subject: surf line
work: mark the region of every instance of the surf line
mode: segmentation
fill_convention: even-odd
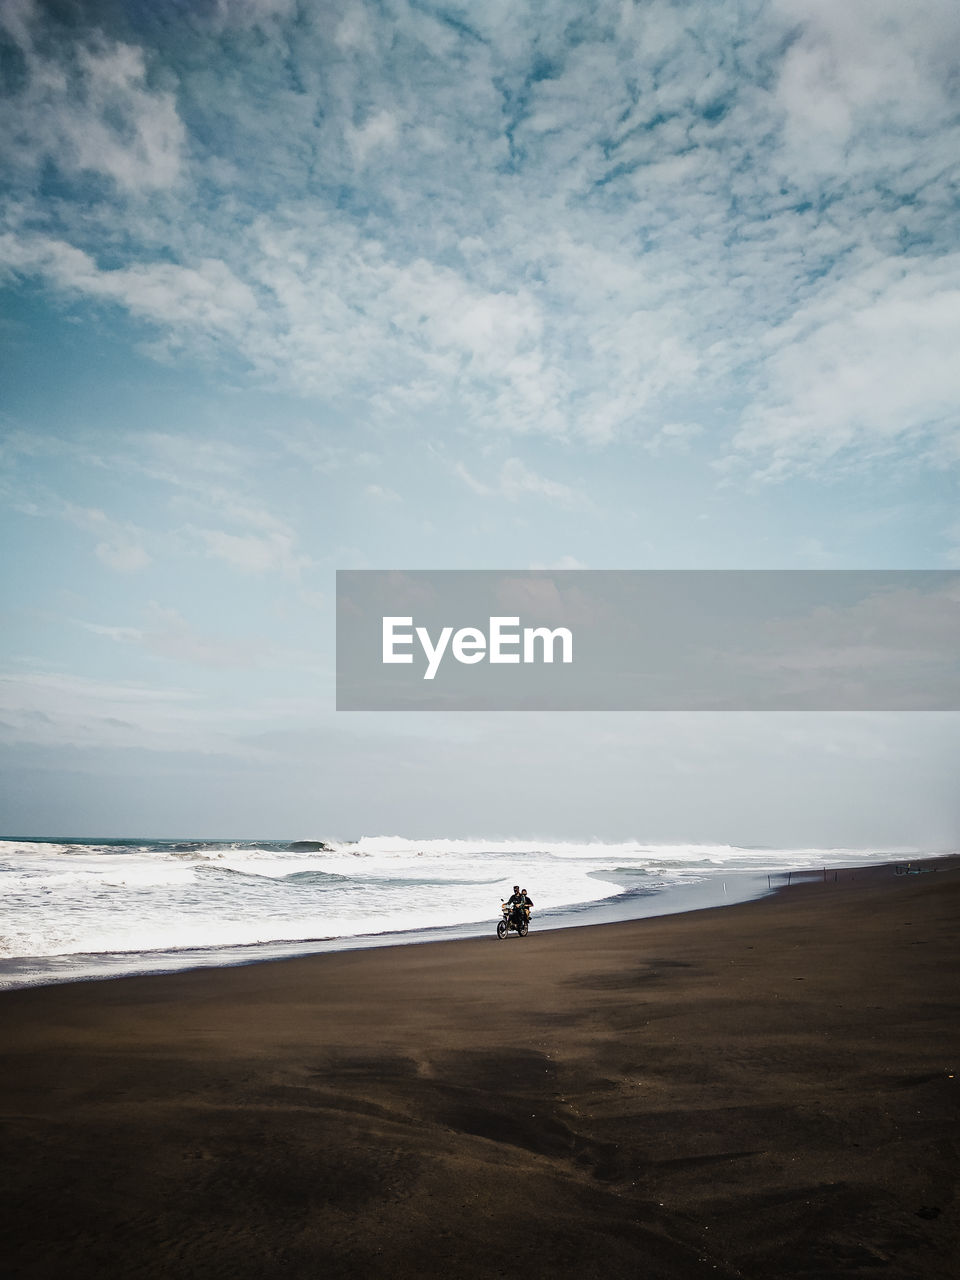
[[[473,665],[485,660],[492,664],[553,664],[558,644],[561,664],[573,663],[573,636],[570,628],[519,627],[520,616],[489,616],[487,630],[468,626],[455,630],[450,626],[443,626],[435,642],[426,627],[414,626],[412,616],[382,616],[382,663],[387,664],[413,664],[414,653],[401,651],[418,641],[426,660],[423,680],[433,680],[448,652],[460,664]]]

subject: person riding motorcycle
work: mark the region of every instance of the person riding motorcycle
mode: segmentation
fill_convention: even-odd
[[[526,918],[524,914],[524,909],[526,902],[525,891],[521,890],[520,885],[514,885],[512,894],[507,900],[507,904],[511,909],[511,919],[515,925],[519,925],[522,919]]]
[[[530,910],[534,905],[525,888],[515,885],[513,893],[507,901],[507,905],[511,907],[511,917],[515,926],[519,925],[521,921],[529,921]]]

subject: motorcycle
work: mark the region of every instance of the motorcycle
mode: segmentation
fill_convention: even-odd
[[[504,939],[510,931],[516,932],[521,938],[527,935],[529,926],[530,908],[501,902],[502,917],[497,926],[497,935],[500,940]]]

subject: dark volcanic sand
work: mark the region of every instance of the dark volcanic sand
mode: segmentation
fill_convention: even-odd
[[[721,910],[498,940],[488,939],[319,956],[247,967],[14,991],[3,995],[1,1268],[14,1277],[226,1277],[557,1277],[869,1277],[955,1280],[958,1272],[958,921],[960,870],[944,866],[928,874],[896,877],[890,869],[795,887],[770,898]]]

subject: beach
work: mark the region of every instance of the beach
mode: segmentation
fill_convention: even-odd
[[[936,1280],[957,1275],[960,1215],[956,1186],[960,1076],[957,921],[960,916],[960,867],[942,860],[911,876],[865,867],[796,885],[759,900],[677,915],[537,933],[523,939],[484,938],[329,954],[245,966],[13,990],[1,994],[3,1139],[0,1266],[16,1277],[500,1276],[839,1277],[869,1275]]]

